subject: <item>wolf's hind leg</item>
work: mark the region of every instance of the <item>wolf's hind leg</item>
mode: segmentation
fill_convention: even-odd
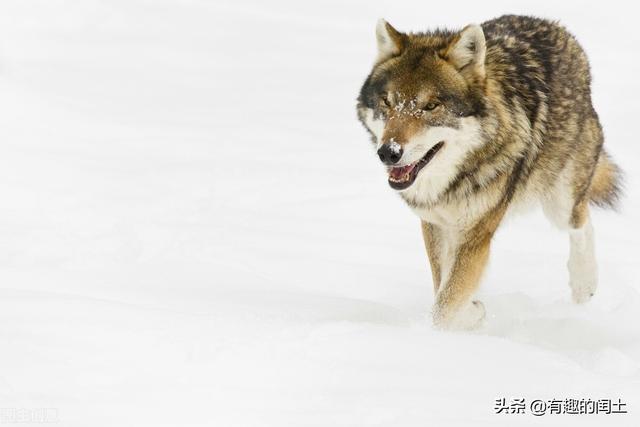
[[[570,278],[569,282],[574,302],[579,303],[587,302],[594,294],[597,287],[597,265],[595,257],[593,230],[587,205],[584,203],[575,206],[569,231],[570,241],[570,252],[567,266],[569,271]]]
[[[574,203],[567,195],[572,193],[562,188],[556,188],[556,192],[543,201],[543,210],[552,223],[561,229],[569,231],[570,251],[567,265],[569,272],[569,282],[574,302],[579,303],[587,302],[594,294],[597,287],[597,265],[595,257],[593,230],[586,198]]]

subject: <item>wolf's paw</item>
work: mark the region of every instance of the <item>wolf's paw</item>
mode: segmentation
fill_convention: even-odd
[[[588,302],[594,294],[596,290],[598,281],[597,266],[594,258],[590,257],[580,257],[575,255],[571,256],[567,264],[570,278],[569,283],[572,293],[572,298],[574,302],[580,304]]]
[[[452,312],[445,309],[436,307],[434,310],[434,314],[433,318],[435,327],[444,330],[470,330],[477,329],[482,323],[486,316],[486,311],[482,302],[474,300],[456,312]]]
[[[597,287],[597,281],[592,280],[590,281],[581,281],[577,283],[573,281],[570,281],[570,285],[572,292],[572,298],[574,302],[578,304],[582,304],[588,302],[593,296]]]

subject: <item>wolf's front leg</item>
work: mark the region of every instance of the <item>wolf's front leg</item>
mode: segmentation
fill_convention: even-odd
[[[433,312],[434,326],[445,329],[473,329],[481,323],[485,316],[484,305],[478,301],[472,301],[472,297],[478,286],[489,256],[490,243],[493,235],[503,215],[504,209],[496,209],[479,221],[474,226],[457,231],[450,240],[455,241],[455,245],[450,251],[446,251],[450,259],[442,261],[449,267],[443,273],[441,284],[436,296]]]
[[[441,260],[443,253],[443,244],[441,232],[437,225],[422,221],[422,230],[425,246],[429,260],[433,281],[434,293],[437,293],[441,280],[441,270],[442,272]]]

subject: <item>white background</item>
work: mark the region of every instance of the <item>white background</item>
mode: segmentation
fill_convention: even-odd
[[[562,1],[420,2],[170,1],[114,0],[110,1],[2,0],[0,7],[0,406],[9,422],[13,410],[54,409],[59,426],[135,425],[292,426],[563,425],[640,425],[640,281],[638,272],[639,160],[640,38],[637,13],[628,2],[573,3]],[[458,28],[508,13],[527,13],[560,20],[576,35],[592,60],[594,103],[604,125],[608,150],[626,172],[626,195],[619,213],[596,211],[594,217],[601,282],[597,295],[586,307],[571,304],[566,267],[569,240],[535,212],[504,224],[494,241],[491,264],[479,293],[489,313],[485,327],[474,333],[437,333],[430,326],[431,281],[417,220],[392,191],[355,113],[355,98],[375,56],[374,22],[381,16],[403,31],[442,27]],[[628,403],[629,415],[572,416],[493,415],[494,400],[500,397],[622,399]]]

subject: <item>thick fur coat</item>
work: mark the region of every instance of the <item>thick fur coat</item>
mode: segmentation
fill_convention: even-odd
[[[472,298],[488,258],[491,239],[506,213],[520,207],[539,203],[551,221],[570,235],[571,249],[569,264],[571,288],[575,302],[586,302],[596,289],[597,279],[589,205],[613,206],[620,195],[620,171],[603,149],[603,132],[591,100],[589,64],[585,53],[574,37],[558,23],[525,16],[505,16],[477,25],[470,25],[459,31],[440,30],[413,34],[401,33],[383,20],[377,26],[378,57],[360,92],[357,111],[389,175],[389,183],[422,221],[422,229],[431,267],[436,297],[433,313],[435,325],[447,328],[473,328],[484,318],[484,306]]]

